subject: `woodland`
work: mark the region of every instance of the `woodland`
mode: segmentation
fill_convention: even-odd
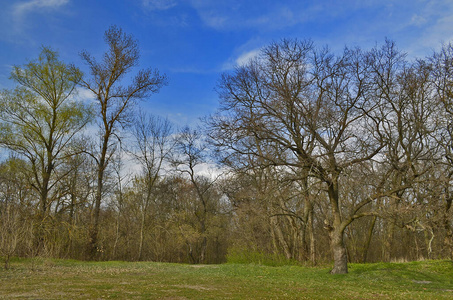
[[[221,75],[216,88],[220,104],[217,111],[203,119],[200,126],[177,128],[166,119],[141,112],[140,105],[163,88],[171,88],[171,80],[157,70],[139,66],[140,49],[134,37],[114,25],[105,32],[105,54],[96,58],[87,51],[79,52],[84,65],[79,67],[61,61],[56,51],[44,46],[37,58],[12,69],[11,78],[17,87],[1,91],[0,102],[0,255],[7,270],[12,257],[42,257],[94,260],[148,261],[199,264],[276,261],[309,265],[332,263],[332,274],[347,273],[349,262],[386,262],[453,258],[453,44],[445,44],[426,58],[410,58],[390,40],[369,50],[345,47],[339,54],[308,40],[282,39],[265,47],[249,62]],[[80,99],[76,93],[82,89],[91,92],[92,100]]]

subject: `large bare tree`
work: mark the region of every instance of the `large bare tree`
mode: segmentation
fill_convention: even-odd
[[[91,256],[95,256],[97,248],[100,210],[104,191],[104,174],[116,147],[116,143],[121,126],[127,126],[131,121],[131,116],[133,105],[159,91],[162,86],[166,84],[166,77],[153,68],[141,69],[132,77],[126,76],[138,65],[139,57],[139,49],[137,41],[131,35],[124,33],[122,29],[112,25],[105,33],[104,38],[108,48],[100,61],[97,60],[86,51],[81,52],[81,56],[89,68],[90,72],[89,77],[82,80],[81,85],[92,92],[96,98],[98,119],[100,127],[99,134],[99,152],[92,155],[97,165],[97,185],[93,216],[93,222],[90,235],[91,240],[90,245]]]
[[[453,201],[453,120],[453,43],[443,45],[441,50],[433,54],[430,60],[432,71],[432,80],[436,89],[436,100],[443,105],[441,129],[438,136],[438,141],[443,149],[443,158],[442,162],[445,168],[444,177],[444,193],[443,226],[446,232],[444,242],[444,246],[452,259],[453,257],[453,224],[452,226]]]
[[[347,255],[343,237],[346,227],[355,219],[369,214],[359,211],[370,202],[369,197],[359,201],[346,217],[342,207],[341,191],[342,187],[342,177],[347,169],[368,161],[377,155],[384,145],[376,132],[380,125],[380,121],[375,111],[378,104],[371,90],[373,56],[359,49],[345,49],[341,55],[336,56],[326,49],[316,50],[310,41],[284,40],[279,43],[274,43],[262,50],[260,56],[246,65],[238,68],[231,74],[223,74],[218,88],[221,99],[222,111],[210,119],[211,136],[225,154],[251,154],[261,158],[264,164],[299,169],[301,174],[307,174],[321,182],[329,205],[329,211],[325,226],[329,233],[334,261],[333,273],[347,273]],[[256,140],[265,147],[271,147],[275,150],[263,152],[249,140]]]

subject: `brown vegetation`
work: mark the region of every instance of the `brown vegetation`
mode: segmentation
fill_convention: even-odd
[[[333,273],[346,273],[348,262],[390,261],[396,259],[453,258],[452,192],[453,162],[452,148],[453,46],[447,45],[431,57],[410,62],[389,40],[383,46],[367,50],[346,48],[340,55],[316,48],[311,41],[284,40],[264,48],[259,57],[222,76],[218,87],[221,109],[205,121],[206,131],[185,128],[176,133],[168,121],[140,114],[134,121],[132,105],[158,91],[166,82],[166,77],[151,69],[140,70],[134,78],[126,77],[137,64],[139,55],[136,40],[113,26],[105,34],[108,50],[100,63],[84,51],[82,56],[91,74],[82,78],[77,68],[59,62],[55,53],[43,51],[50,57],[16,69],[13,77],[22,88],[2,92],[0,143],[13,154],[0,164],[0,253],[7,267],[11,255],[108,260],[142,260],[199,263],[218,263],[250,256],[306,262],[334,261]],[[77,106],[69,97],[76,83],[94,93],[99,134],[90,140],[79,133],[91,116],[85,106]],[[226,172],[221,176],[200,175],[200,167],[214,164],[214,157]],[[133,161],[141,167],[139,171],[128,173],[125,164]],[[22,106],[24,113],[11,114],[10,102]],[[51,67],[60,68],[60,73],[46,73]],[[68,108],[61,112],[62,103]]]

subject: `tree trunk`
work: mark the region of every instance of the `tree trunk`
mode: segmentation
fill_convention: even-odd
[[[346,248],[344,244],[344,240],[343,235],[344,230],[338,229],[333,229],[330,233],[331,243],[331,247],[333,255],[334,261],[334,267],[331,271],[331,274],[344,274],[348,273],[347,259],[347,255]]]
[[[112,258],[115,259],[116,259],[117,251],[117,247],[119,239],[120,220],[121,212],[121,208],[119,208],[119,209],[116,220],[115,236],[115,240],[112,253]]]
[[[90,234],[89,255],[92,260],[96,257],[98,248],[98,235],[99,227],[100,209],[102,198],[103,187],[104,179],[104,173],[107,163],[106,159],[107,155],[108,143],[109,137],[109,133],[105,133],[101,153],[101,155],[98,163],[97,186],[95,198],[95,205],[93,215],[93,222],[90,230]]]
[[[148,177],[146,182],[147,188],[146,198],[144,204],[143,202],[140,230],[140,235],[139,250],[138,261],[142,260],[143,252],[143,247],[145,239],[145,232],[146,218],[148,210],[148,208],[150,205],[152,194],[153,187],[156,180],[151,174],[152,173],[148,173],[147,177]]]
[[[394,237],[395,229],[395,225],[393,221],[393,220],[389,222],[388,223],[387,230],[388,230],[384,237],[383,246],[383,260],[386,262],[390,262],[391,258],[393,241]]]
[[[271,225],[273,229],[274,235],[275,233],[276,243],[273,245],[277,248],[275,249],[278,253],[280,249],[279,249],[278,245],[281,245],[283,251],[285,256],[287,259],[291,259],[291,252],[287,243],[285,239],[277,221],[277,217],[273,216],[275,217],[271,217]]]
[[[140,228],[140,237],[139,246],[138,261],[141,261],[142,259],[143,248],[144,240],[145,216],[146,210],[142,211],[141,221]]]
[[[199,262],[201,263],[205,263],[207,247],[207,237],[205,236],[203,236],[201,244],[200,258]]]
[[[310,200],[307,200],[307,206],[308,212],[307,225],[306,227],[308,231],[309,243],[309,258],[312,264],[315,265],[316,263],[315,239],[314,232],[314,218],[313,205]]]
[[[331,271],[331,274],[344,274],[348,273],[347,258],[347,253],[346,248],[344,242],[344,233],[345,227],[342,223],[341,216],[339,201],[338,175],[334,175],[332,182],[329,183],[328,190],[328,194],[333,216],[333,227],[329,227],[329,232],[331,243],[331,250],[333,255],[334,261],[334,267]]]
[[[446,233],[444,241],[444,246],[448,254],[449,258],[453,260],[453,229],[451,225],[450,224],[450,220],[449,216],[450,210],[452,206],[453,199],[447,199],[444,216],[444,227],[446,231]]]
[[[364,250],[362,259],[362,263],[366,263],[369,249],[372,237],[373,232],[375,225],[377,217],[378,216],[373,216],[373,218],[368,231],[367,238],[364,245]]]
[[[93,215],[93,222],[90,229],[90,236],[89,253],[90,259],[95,259],[97,253],[98,247],[98,232],[99,228],[100,206],[102,197],[103,181],[103,174],[99,174],[102,172],[99,172],[98,177],[98,184],[95,199],[95,205]]]
[[[42,177],[42,184],[40,192],[40,203],[41,209],[38,213],[37,217],[38,221],[38,226],[36,234],[36,250],[38,254],[45,250],[46,246],[46,235],[48,224],[47,216],[49,213],[48,192],[49,180],[49,175],[45,172],[43,172]]]
[[[49,179],[43,178],[43,184],[42,189],[40,192],[41,211],[42,215],[42,219],[44,219],[47,213],[48,209],[48,204],[47,200],[48,196],[48,180]],[[45,177],[44,175],[43,177]]]

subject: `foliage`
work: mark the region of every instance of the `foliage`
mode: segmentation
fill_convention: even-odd
[[[75,87],[81,79],[82,73],[75,67],[64,63],[58,60],[58,54],[49,48],[43,48],[37,60],[30,62],[22,67],[14,66],[11,77],[19,85],[13,90],[3,90],[0,99],[0,144],[18,154],[27,160],[30,165],[28,177],[31,185],[40,195],[40,209],[43,214],[47,214],[52,200],[49,194],[53,188],[65,175],[58,172],[58,168],[65,156],[70,155],[70,144],[75,136],[92,118],[90,107],[73,99]]]

